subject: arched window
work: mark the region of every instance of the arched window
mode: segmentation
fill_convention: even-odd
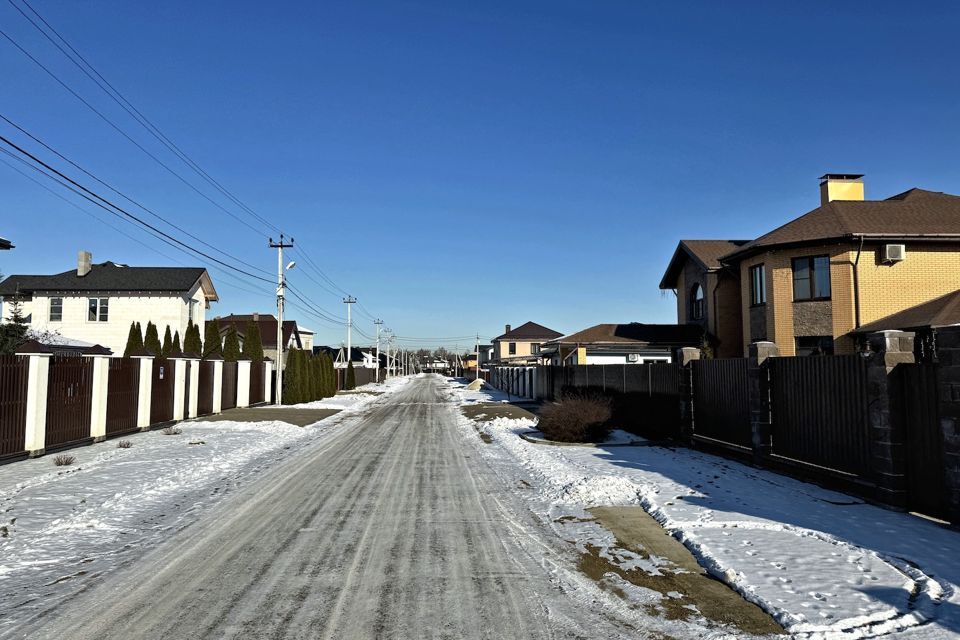
[[[698,283],[694,285],[691,296],[691,317],[695,320],[700,320],[704,318],[704,292],[702,286]]]

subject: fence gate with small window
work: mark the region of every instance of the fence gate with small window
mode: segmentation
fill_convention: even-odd
[[[157,424],[173,420],[174,408],[174,388],[175,380],[174,369],[175,363],[165,358],[156,358],[153,362],[153,376],[150,418],[150,424]]]
[[[199,363],[198,386],[198,415],[209,415],[213,413],[214,380],[215,374],[215,362],[203,360]]]
[[[111,358],[109,361],[106,424],[106,432],[108,436],[117,435],[137,430],[140,370],[140,360],[131,358]]]
[[[221,406],[222,410],[232,409],[236,407],[237,399],[237,390],[238,368],[237,362],[223,362],[223,369],[222,392],[222,401]]]
[[[90,439],[93,372],[93,360],[85,357],[67,356],[51,356],[49,365],[45,439],[45,448],[49,449]]]
[[[0,458],[23,453],[25,449],[25,432],[29,361],[28,356],[2,355],[0,359]]]

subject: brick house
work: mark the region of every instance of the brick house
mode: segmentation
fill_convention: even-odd
[[[527,322],[514,329],[508,324],[505,328],[505,333],[493,339],[493,361],[500,363],[523,364],[521,363],[540,364],[540,344],[563,336],[558,332],[533,322]]]
[[[882,200],[865,200],[862,175],[830,174],[820,177],[821,206],[752,241],[740,244],[718,258],[720,265],[739,280],[740,327],[744,353],[749,343],[764,340],[775,342],[783,355],[837,354],[856,352],[858,334],[863,326],[960,290],[960,197],[915,188]],[[665,277],[660,288],[676,288],[680,323],[694,321],[679,311],[695,307],[695,291],[680,280]],[[733,304],[736,296],[724,288],[717,295],[730,297],[719,306]]]

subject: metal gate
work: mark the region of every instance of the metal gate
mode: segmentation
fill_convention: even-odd
[[[236,407],[237,397],[237,373],[238,369],[237,362],[223,362],[223,369],[222,392],[222,401],[221,405],[222,411]]]
[[[173,420],[175,372],[174,367],[174,362],[164,358],[155,358],[153,362],[153,369],[150,420],[151,425]]]
[[[215,368],[215,362],[203,360],[199,363],[198,396],[198,415],[209,415],[213,413],[213,404]]]
[[[902,408],[908,509],[936,517],[948,518],[948,511],[943,438],[940,425],[937,365],[932,363],[900,364],[893,370],[902,391]]]
[[[21,453],[25,450],[26,405],[28,382],[29,357],[25,356],[5,355],[0,357],[0,458]]]
[[[693,371],[694,437],[700,436],[744,447],[752,447],[747,358],[742,358],[693,360]]]
[[[773,426],[772,451],[775,455],[864,477],[870,476],[870,455],[867,403],[866,363],[860,355],[815,357],[781,357],[769,359]]]
[[[252,405],[264,402],[264,375],[265,363],[253,361],[250,367],[250,380],[249,403]]]
[[[45,448],[49,449],[90,439],[93,371],[93,360],[85,357],[69,356],[51,356],[49,366],[49,371],[45,439]]]
[[[139,395],[140,360],[128,358],[110,358],[108,368],[108,382],[106,424],[106,432],[108,436],[117,435],[136,430],[138,413]]]

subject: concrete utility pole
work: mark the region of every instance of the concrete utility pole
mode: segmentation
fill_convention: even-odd
[[[384,323],[382,320],[378,319],[373,322],[376,326],[376,357],[375,370],[376,382],[379,383],[379,366],[380,362],[379,358],[380,354],[380,333],[381,327]]]
[[[347,367],[352,359],[352,320],[351,311],[352,305],[358,301],[353,296],[348,296],[342,300],[347,306],[348,311],[347,332],[347,359],[346,357]]]
[[[476,339],[476,379],[480,379],[481,375],[480,368],[480,362],[479,339],[479,334],[477,334]]]
[[[281,233],[279,243],[273,243],[272,237],[268,239],[270,248],[276,248],[278,252],[278,276],[277,299],[277,360],[275,378],[275,404],[280,406],[282,395],[283,359],[284,347],[282,338],[283,334],[284,288],[283,248],[293,248],[295,240],[291,237],[289,243],[284,243],[284,237]],[[291,262],[288,268],[292,268],[295,263]]]

